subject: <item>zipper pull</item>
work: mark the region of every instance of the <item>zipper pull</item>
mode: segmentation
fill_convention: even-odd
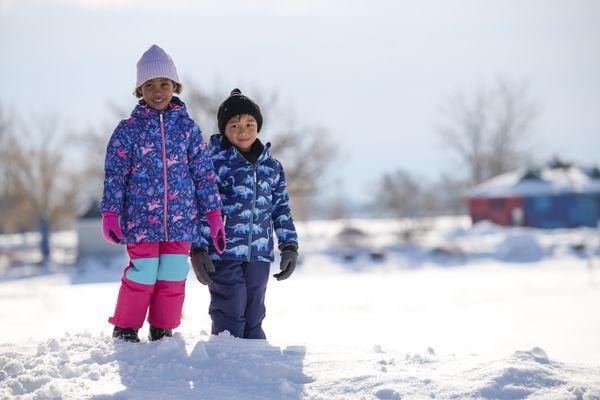
[[[256,183],[257,179],[257,173],[255,169],[254,171],[254,180]]]
[[[162,124],[163,122],[163,114],[161,111],[159,114],[160,123]]]

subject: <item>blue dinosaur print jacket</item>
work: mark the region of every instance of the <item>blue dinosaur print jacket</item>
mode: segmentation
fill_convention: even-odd
[[[101,212],[113,212],[119,214],[124,243],[184,241],[193,242],[199,240],[198,227],[198,216],[213,210],[220,210],[222,205],[216,182],[215,171],[199,128],[187,113],[185,104],[174,96],[168,109],[160,112],[146,106],[143,100],[134,108],[130,118],[121,121],[110,138],[106,152],[104,190],[101,205]]]
[[[227,242],[226,251],[220,255],[215,251],[210,234],[210,230],[204,217],[200,219],[201,238],[193,247],[208,248],[212,260],[264,261],[272,262],[274,258],[273,231],[276,235],[279,247],[292,243],[297,245],[298,240],[290,209],[284,171],[280,162],[271,156],[269,149],[271,144],[267,143],[256,164],[252,164],[233,146],[226,148],[221,147],[221,134],[211,136],[209,143],[209,150],[217,175],[217,181],[222,198],[223,206],[222,210]]]

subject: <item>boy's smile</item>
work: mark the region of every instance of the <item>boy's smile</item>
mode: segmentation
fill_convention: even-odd
[[[141,87],[143,97],[149,107],[159,111],[166,110],[173,96],[175,85],[171,79],[165,78],[155,78],[145,82]]]
[[[249,151],[251,148],[257,137],[257,123],[254,117],[250,115],[245,114],[243,115],[238,115],[231,118],[227,123],[225,127],[225,135],[232,144],[242,151]]]

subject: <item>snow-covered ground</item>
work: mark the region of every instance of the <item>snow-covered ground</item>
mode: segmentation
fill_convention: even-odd
[[[551,231],[500,228],[486,223],[470,228],[467,220],[450,218],[416,223],[388,221],[316,221],[300,224],[302,263],[290,280],[269,282],[265,328],[269,341],[241,340],[224,335],[210,336],[207,289],[189,276],[183,322],[174,338],[152,343],[128,344],[112,340],[106,319],[113,312],[123,260],[82,259],[74,269],[25,279],[8,275],[0,283],[0,399],[429,399],[600,399],[600,282],[599,231],[590,229]],[[341,239],[335,236],[345,228],[350,234]],[[72,240],[73,234],[62,234],[62,241]]]

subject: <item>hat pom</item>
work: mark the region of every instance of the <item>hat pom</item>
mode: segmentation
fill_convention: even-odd
[[[263,121],[259,106],[246,96],[242,94],[241,90],[238,88],[234,88],[230,93],[230,95],[220,106],[217,113],[218,126],[221,134],[225,133],[225,126],[230,119],[235,116],[245,114],[251,115],[256,119],[257,125],[257,131],[260,132]]]

